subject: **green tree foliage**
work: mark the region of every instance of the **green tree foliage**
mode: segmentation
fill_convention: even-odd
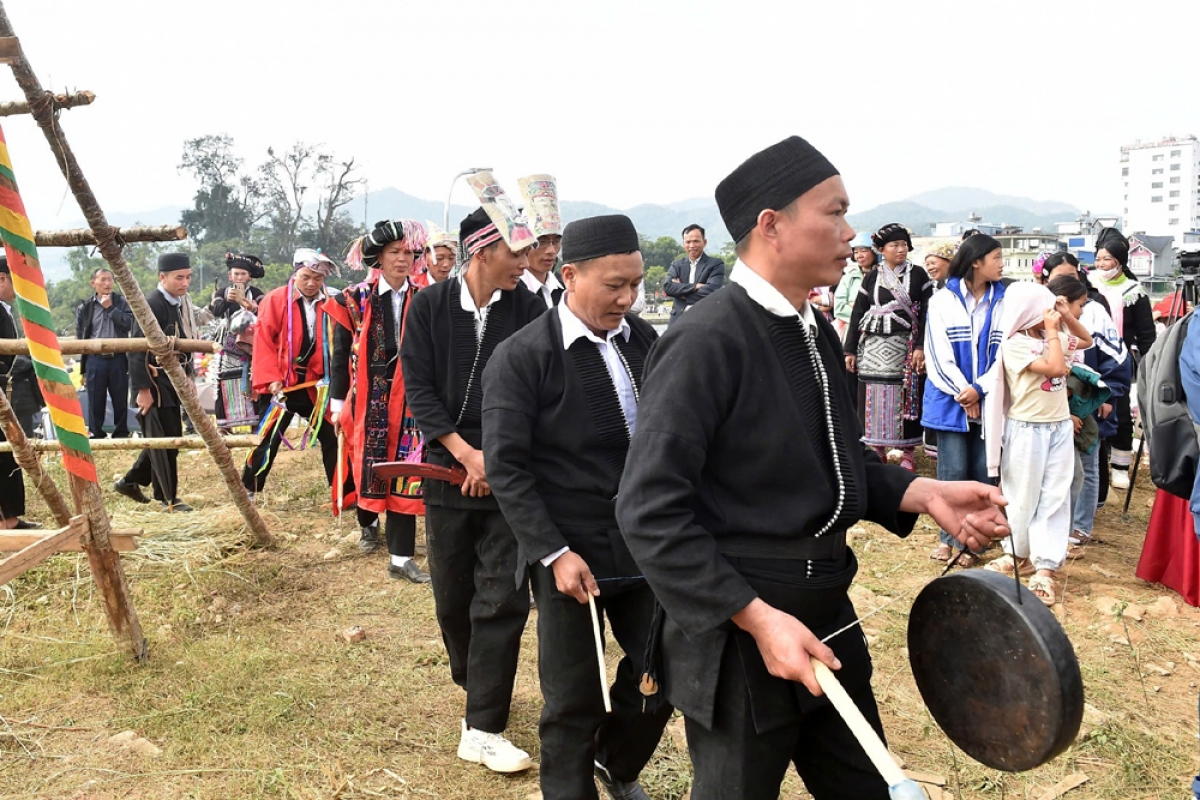
[[[731,241],[725,243],[719,252],[716,257],[720,258],[725,263],[727,270],[726,276],[728,276],[728,270],[732,268],[736,262],[738,258],[736,251],[736,244]]]
[[[243,160],[234,154],[232,137],[223,134],[199,137],[185,142],[179,169],[191,173],[201,185],[194,198],[194,207],[181,213],[181,222],[189,231],[192,238],[198,242],[247,238],[262,215],[263,186],[252,177],[242,173]]]
[[[660,295],[667,276],[667,268],[662,266],[653,266],[647,268],[644,275],[645,291],[647,297],[657,297]]]
[[[643,261],[647,269],[656,266],[667,268],[676,259],[684,255],[685,251],[680,243],[672,237],[664,236],[652,241],[644,236],[640,238]]]

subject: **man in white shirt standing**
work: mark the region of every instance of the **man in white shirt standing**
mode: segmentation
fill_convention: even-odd
[[[721,260],[710,256],[705,253],[707,243],[705,229],[695,223],[683,229],[683,243],[686,255],[671,263],[663,290],[674,302],[669,324],[677,322],[687,310],[723,285],[725,277],[725,263]]]
[[[562,242],[563,231],[555,179],[551,175],[537,174],[518,179],[519,187],[525,203],[524,213],[540,245],[529,253],[529,265],[522,277],[522,283],[532,292],[542,299],[548,309],[558,304],[565,289],[554,272]]]

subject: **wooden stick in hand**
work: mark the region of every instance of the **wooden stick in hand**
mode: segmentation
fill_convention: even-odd
[[[600,681],[606,714],[612,712],[611,700],[607,677],[606,663],[605,663],[603,643],[601,636],[598,613],[593,594],[588,594],[588,600],[590,609],[598,662]]]

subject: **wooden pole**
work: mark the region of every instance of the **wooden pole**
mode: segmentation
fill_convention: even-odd
[[[125,244],[139,242],[164,242],[184,240],[189,236],[185,227],[172,225],[140,226],[118,228],[115,235],[118,242]],[[38,248],[57,247],[93,246],[97,243],[94,233],[89,229],[70,229],[58,231],[35,231],[35,243]]]
[[[88,531],[88,521],[86,517],[76,515],[62,529],[43,536],[33,543],[0,562],[0,585],[5,584],[47,558],[63,549],[67,542],[86,540]]]
[[[68,109],[92,104],[97,96],[91,91],[80,91],[75,93],[54,95],[53,100],[55,107],[59,109]],[[25,114],[31,114],[30,104],[26,101],[16,101],[12,102],[0,103],[0,117]]]
[[[156,450],[193,450],[207,448],[207,443],[200,435],[179,437],[133,438],[121,439],[93,439],[90,443],[93,452],[138,451],[143,449]],[[224,443],[227,448],[241,449],[257,447],[261,442],[261,437],[256,434],[224,436]],[[24,447],[33,452],[55,452],[62,448],[57,440],[43,440],[26,440]],[[16,452],[14,442],[0,442],[0,452]]]
[[[129,353],[150,351],[150,346],[146,338],[118,338],[114,339],[60,339],[61,352],[65,355]],[[221,348],[219,343],[206,340],[176,339],[170,342],[171,350],[182,353],[219,353]],[[0,355],[30,355],[29,345],[27,339],[0,339]]]
[[[0,445],[8,451],[14,453],[16,460],[26,475],[33,483],[49,509],[57,524],[62,528],[68,525],[72,515],[63,496],[57,486],[43,468],[36,451],[27,438],[5,394],[0,390],[0,421],[7,441]]]
[[[26,59],[22,56],[12,64],[13,74],[31,107],[31,113],[41,129],[96,240],[96,246],[110,267],[154,353],[178,394],[184,409],[205,441],[235,503],[242,514],[257,544],[270,545],[274,539],[241,483],[240,476],[213,420],[202,408],[194,384],[171,353],[170,344],[157,322],[123,254],[122,246],[117,238],[118,229],[109,224],[63,132],[49,95],[45,92]],[[103,510],[102,496],[98,484],[80,488],[91,498],[86,512],[96,534],[96,520],[92,519],[93,514],[103,518],[103,548],[124,583],[124,576],[116,553],[107,546],[108,521]],[[0,36],[15,36],[2,0],[0,0]]]

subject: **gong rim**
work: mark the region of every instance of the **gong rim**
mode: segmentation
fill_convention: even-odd
[[[1063,752],[1075,741],[1082,721],[1084,701],[1082,680],[1075,651],[1053,612],[1025,586],[1019,586],[1012,577],[985,570],[970,570],[939,578],[926,585],[914,601],[908,624],[909,659],[919,692],[938,725],[959,748],[979,762],[996,769],[1017,772],[1039,767]]]

